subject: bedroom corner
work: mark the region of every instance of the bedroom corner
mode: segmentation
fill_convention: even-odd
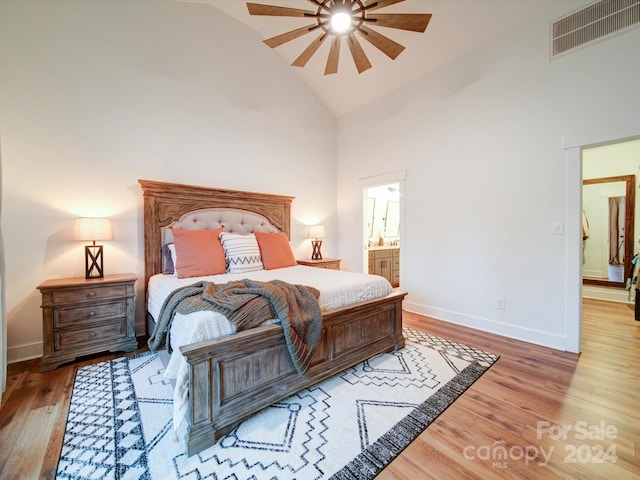
[[[0,137],[0,399],[6,388],[7,353],[6,330],[6,318],[5,295],[4,276],[5,272],[4,263],[4,248],[3,243],[1,222],[2,218],[2,151],[1,134]]]

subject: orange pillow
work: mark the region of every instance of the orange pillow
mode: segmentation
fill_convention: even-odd
[[[274,233],[270,233],[254,232],[256,238],[258,243],[263,264],[266,270],[288,267],[298,265],[294,256],[287,236],[284,232]]]
[[[225,273],[226,269],[226,264],[224,252],[219,237],[224,228],[221,227],[214,230],[192,230],[172,229],[176,254],[176,271],[179,278],[211,275]]]

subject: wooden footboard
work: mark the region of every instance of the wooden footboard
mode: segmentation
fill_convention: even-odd
[[[375,355],[405,347],[402,332],[402,303],[405,293],[395,293],[385,297],[325,312],[321,340],[315,352],[310,369],[304,376],[298,374],[289,356],[281,325],[270,325],[240,332],[236,334],[181,347],[180,350],[190,365],[187,453],[190,456],[214,444],[218,438],[232,430],[239,422],[269,405]]]

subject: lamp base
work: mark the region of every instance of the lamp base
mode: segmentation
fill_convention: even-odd
[[[321,240],[315,239],[317,240],[312,240],[313,253],[312,254],[312,260],[320,260],[322,259],[321,250],[322,240]]]
[[[86,279],[99,278],[104,278],[103,261],[103,246],[94,244],[85,246],[85,261]]]

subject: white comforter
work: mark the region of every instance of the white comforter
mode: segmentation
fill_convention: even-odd
[[[391,294],[394,289],[384,277],[359,273],[317,268],[299,265],[275,270],[263,270],[242,274],[228,274],[180,279],[172,275],[155,275],[150,278],[148,289],[148,310],[155,320],[159,318],[159,314],[165,299],[175,289],[202,281],[221,283],[248,278],[260,281],[267,281],[277,279],[290,283],[316,287],[320,292],[319,302],[321,311]],[[211,311],[203,311],[185,315],[177,314],[172,324],[170,335],[173,352],[164,374],[166,378],[175,379],[173,420],[175,432],[179,431],[185,418],[188,404],[188,364],[179,351],[180,346],[235,333],[235,326],[222,315]]]

